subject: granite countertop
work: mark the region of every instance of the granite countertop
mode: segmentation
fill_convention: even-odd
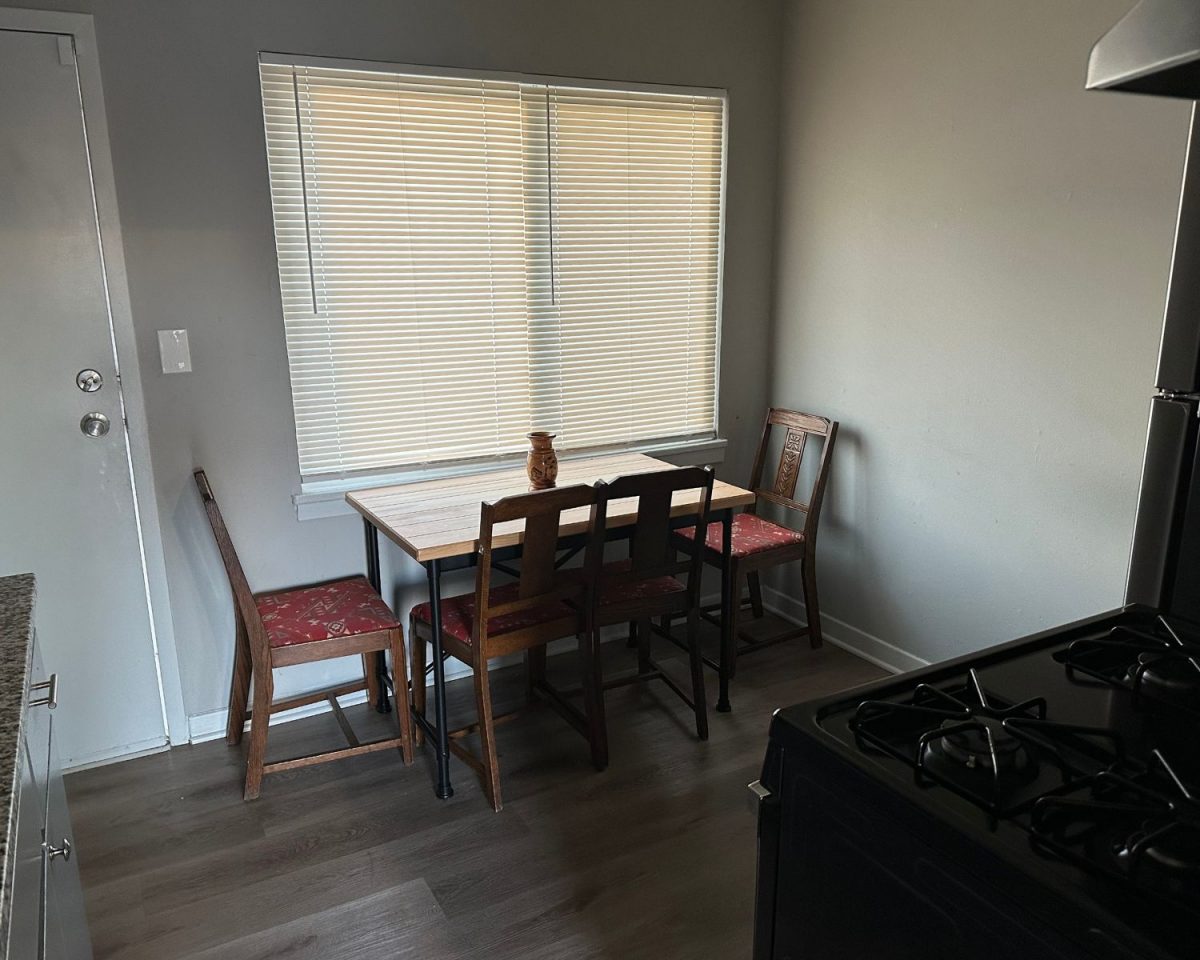
[[[34,574],[23,574],[0,578],[0,821],[3,825],[0,836],[0,915],[7,917],[9,890],[12,881],[8,856],[16,828],[14,799],[17,793],[22,719],[29,679],[33,634],[33,611],[36,592]]]

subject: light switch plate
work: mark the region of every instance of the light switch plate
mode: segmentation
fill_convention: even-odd
[[[162,369],[163,374],[188,372],[192,371],[187,329],[161,330],[157,331]]]

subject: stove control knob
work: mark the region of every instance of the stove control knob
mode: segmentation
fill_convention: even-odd
[[[772,802],[775,798],[771,791],[763,785],[759,779],[749,783],[747,788],[749,793],[748,802],[751,813],[758,817],[762,807]]]

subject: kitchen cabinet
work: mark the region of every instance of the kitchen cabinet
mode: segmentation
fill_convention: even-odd
[[[32,624],[33,577],[0,578],[0,689],[0,740],[9,737],[15,740],[15,766],[5,774],[8,797],[0,797],[0,809],[8,801],[3,869],[3,910],[0,916],[0,956],[10,960],[88,960],[92,956],[77,861],[71,839],[71,828],[65,789],[54,740],[54,713],[65,706],[58,703],[59,678],[43,670]],[[13,580],[27,581],[28,586],[13,587]]]

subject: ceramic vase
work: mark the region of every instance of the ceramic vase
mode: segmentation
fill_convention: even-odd
[[[532,491],[555,487],[558,473],[558,459],[552,444],[556,434],[540,431],[528,433],[531,446],[527,459],[527,471]]]

